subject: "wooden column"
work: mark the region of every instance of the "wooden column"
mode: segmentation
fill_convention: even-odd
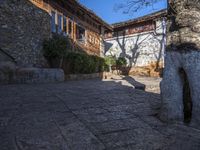
[[[88,44],[88,39],[87,30],[85,28],[85,46],[89,45]]]
[[[67,16],[66,19],[67,28],[66,31],[67,29],[66,33],[69,34],[69,18]]]
[[[75,42],[76,40],[76,24],[77,23],[73,22],[73,38]]]

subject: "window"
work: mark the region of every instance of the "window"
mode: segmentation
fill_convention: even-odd
[[[76,37],[78,41],[85,42],[85,30],[82,26],[78,25],[77,26],[77,27],[76,30],[77,28],[76,33]]]
[[[58,14],[58,33],[62,33],[62,15]]]
[[[139,32],[140,31],[143,31],[144,30],[144,26],[142,26],[138,27]]]
[[[56,32],[56,21],[55,23],[56,14],[53,10],[51,13],[51,30],[52,32]]]
[[[66,34],[67,28],[67,22],[66,17],[63,17],[63,33]]]

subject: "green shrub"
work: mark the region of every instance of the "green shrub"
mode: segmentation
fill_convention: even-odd
[[[70,40],[66,37],[58,35],[54,35],[51,39],[47,40],[44,41],[43,46],[44,56],[47,58],[60,58],[66,56],[67,53],[71,48]]]
[[[106,59],[102,58],[99,57],[98,71],[98,72],[102,72],[105,71],[106,67],[105,69],[105,60]]]
[[[116,65],[119,66],[126,66],[127,64],[127,60],[123,57],[119,57],[116,61]]]
[[[86,74],[102,72],[104,69],[104,59],[97,56],[95,56],[79,53],[68,53],[66,57],[65,56],[65,60],[68,64],[69,63],[70,68],[69,71],[70,74]]]
[[[105,64],[109,65],[110,66],[116,65],[116,58],[112,56],[106,56],[105,59]]]
[[[105,58],[104,71],[110,71],[110,68],[111,66],[115,66],[116,64],[116,58],[113,56],[106,56]]]
[[[70,74],[87,74],[100,72],[104,71],[105,65],[105,61],[104,59],[97,56],[89,55],[85,53],[84,52],[81,48],[76,45],[72,45],[74,44],[69,38],[59,35],[54,35],[51,39],[44,41],[43,46],[44,55],[48,60],[51,67],[55,68],[59,67],[63,69],[64,69],[65,73]]]

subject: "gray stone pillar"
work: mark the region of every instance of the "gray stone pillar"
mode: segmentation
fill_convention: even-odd
[[[183,102],[184,96],[185,96],[183,92],[184,92],[183,87],[185,80],[181,74],[180,69],[183,69],[186,73],[189,84],[190,92],[193,105],[192,112],[192,124],[200,125],[200,71],[200,51],[194,51],[190,50],[192,51],[168,51],[166,52],[165,63],[165,67],[163,77],[163,79],[161,83],[161,90],[162,104],[160,114],[160,119],[169,123],[183,121],[184,119],[184,113],[183,111],[184,107]]]
[[[183,119],[183,102],[182,104],[183,96],[183,85],[181,77],[179,73],[179,68],[181,67],[181,63],[180,62],[181,56],[179,53],[175,52],[171,51],[173,52],[166,52],[165,61],[165,67],[163,75],[163,79],[161,83],[161,93],[162,103],[160,115],[160,119],[167,122],[184,120]]]

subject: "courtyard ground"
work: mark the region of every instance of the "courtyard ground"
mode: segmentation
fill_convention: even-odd
[[[168,125],[158,120],[156,116],[159,110],[160,102],[159,88],[158,86],[161,79],[155,78],[134,77],[121,77],[118,76],[102,81],[97,79],[80,81],[68,81],[63,83],[51,84],[14,85],[0,85],[0,150],[200,150],[200,130],[179,124],[173,125]],[[143,90],[145,85],[146,91]]]

